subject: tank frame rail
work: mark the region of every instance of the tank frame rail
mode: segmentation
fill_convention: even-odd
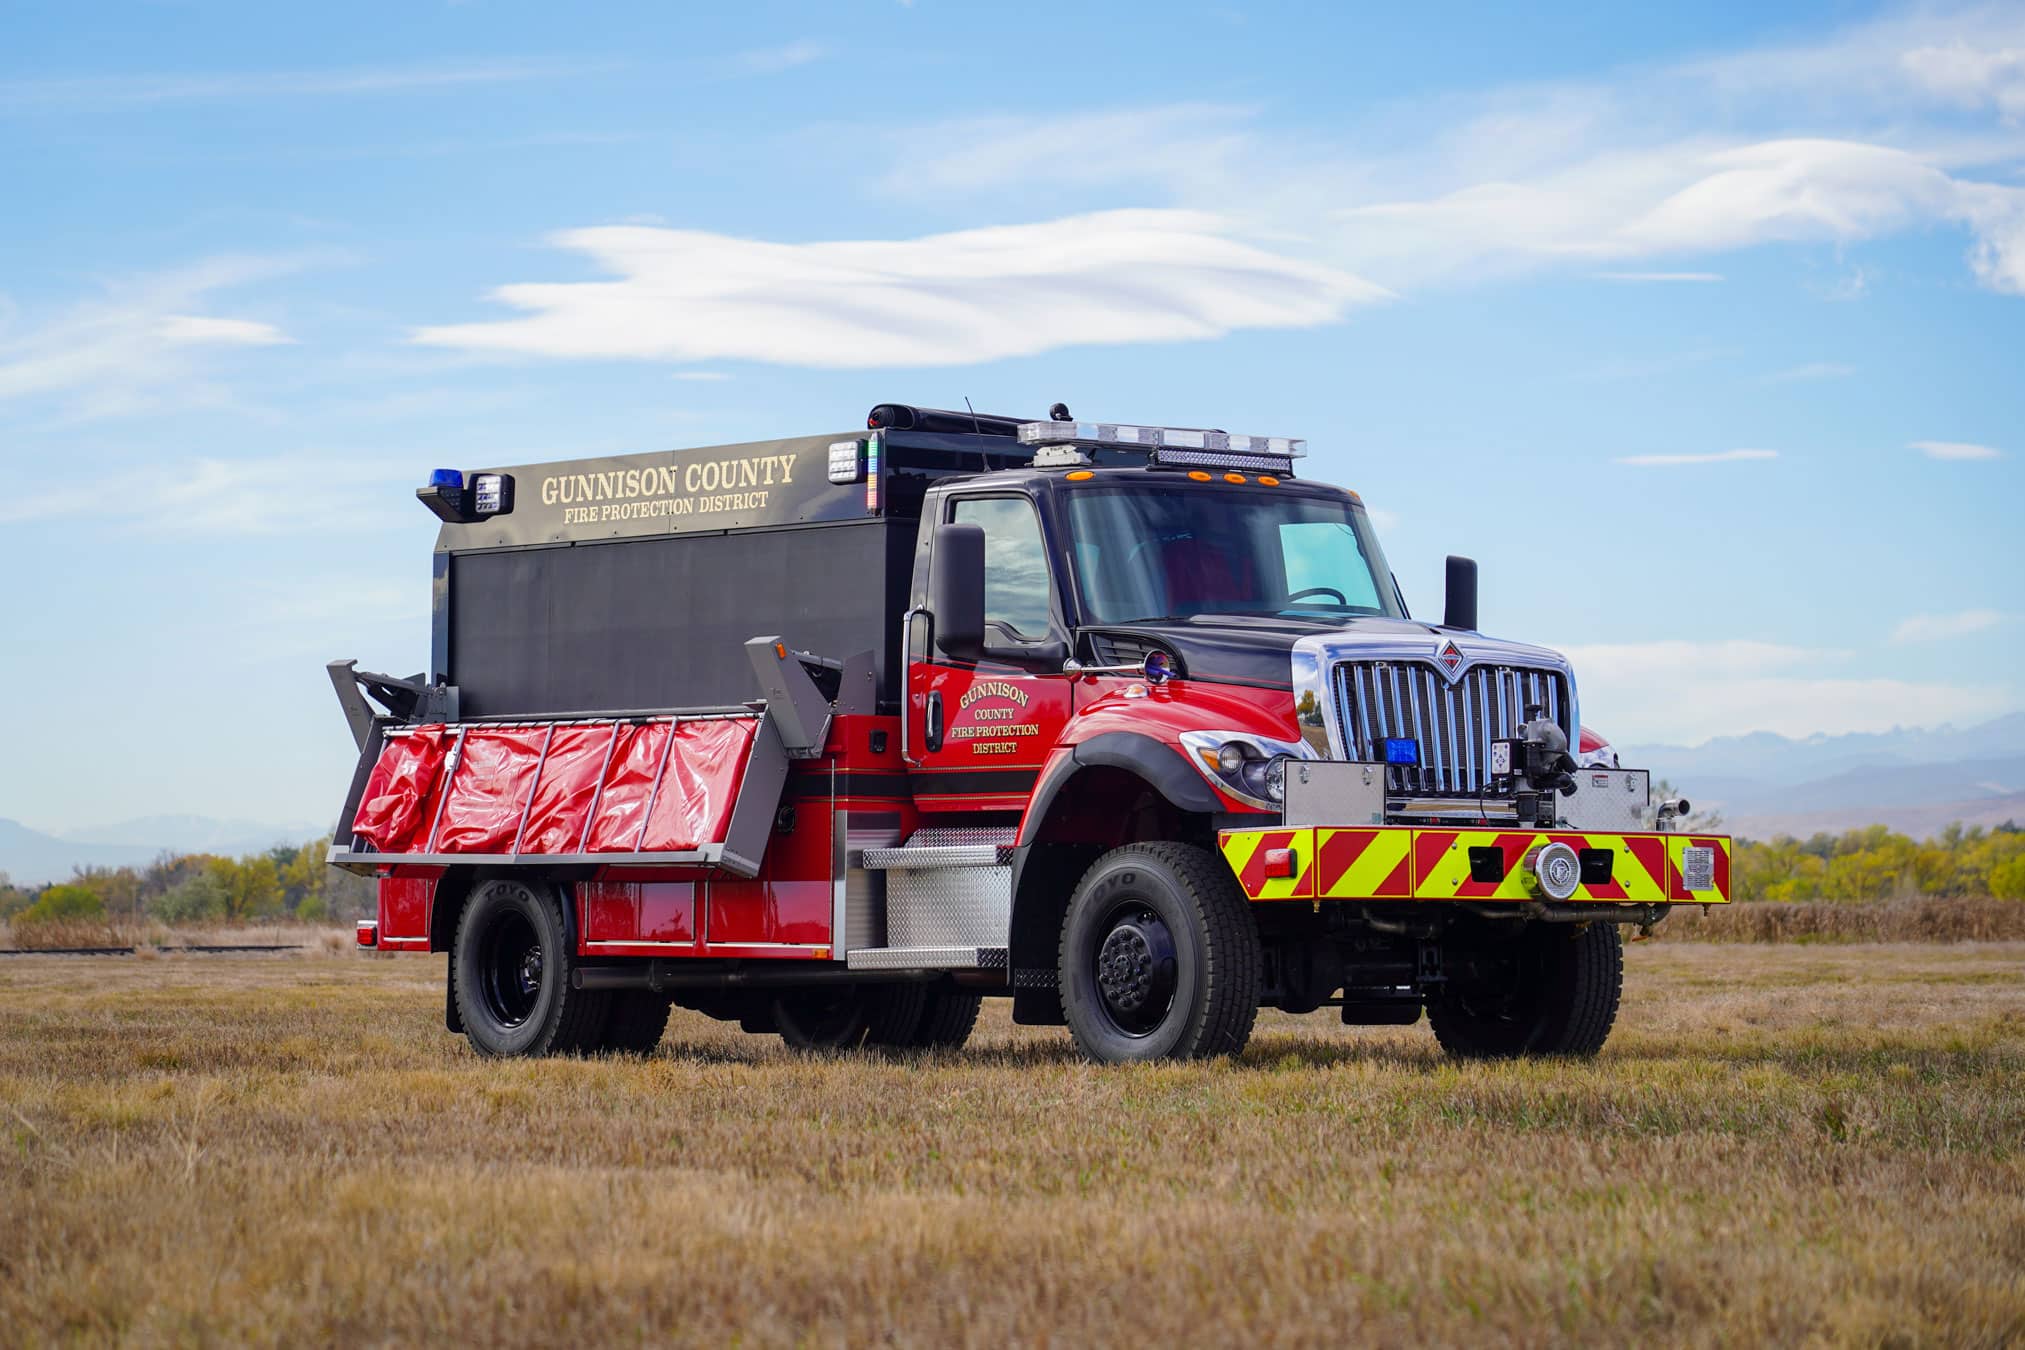
[[[636,715],[478,720],[447,725],[456,734],[421,850],[388,854],[353,836],[351,827],[372,771],[387,742],[418,733],[422,728],[378,720],[367,735],[327,858],[329,864],[367,876],[394,865],[443,866],[454,865],[572,867],[602,867],[618,865],[679,865],[720,870],[748,880],[758,874],[787,776],[789,754],[770,708],[761,706]],[[744,772],[740,777],[724,840],[687,850],[586,852],[622,727],[749,719],[757,723]],[[464,761],[462,750],[467,733],[474,727],[489,731],[541,728],[546,733],[511,849],[505,853],[437,852],[435,846],[455,778]],[[557,728],[605,725],[613,730],[575,852],[523,854],[521,846]],[[642,813],[636,844],[644,838],[673,754],[675,738],[671,730]]]

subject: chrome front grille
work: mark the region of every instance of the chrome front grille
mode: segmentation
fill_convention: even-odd
[[[1382,763],[1384,738],[1411,738],[1419,744],[1419,766],[1389,766],[1386,780],[1389,791],[1436,795],[1475,795],[1487,784],[1491,742],[1518,737],[1529,705],[1540,703],[1575,743],[1566,679],[1557,671],[1493,664],[1473,665],[1453,686],[1430,664],[1414,661],[1341,661],[1334,665],[1332,681],[1336,713],[1346,744],[1347,759]]]

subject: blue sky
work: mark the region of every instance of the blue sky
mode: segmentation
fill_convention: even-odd
[[[1395,7],[1396,12],[1302,5],[515,5],[0,4],[0,686],[12,725],[0,763],[0,815],[65,828],[175,810],[303,823],[330,815],[346,780],[350,746],[320,666],[330,656],[403,672],[424,665],[431,520],[411,495],[428,470],[847,429],[884,399],[1036,414],[1060,398],[1082,415],[1308,436],[1311,473],[1362,491],[1416,611],[1437,614],[1444,553],[1482,560],[1486,631],[1557,644],[1577,659],[1587,720],[1620,743],[1974,722],[2025,705],[2025,544],[2025,7],[1696,6],[1654,15],[1618,5]]]

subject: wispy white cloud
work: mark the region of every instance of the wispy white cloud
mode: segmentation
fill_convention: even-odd
[[[1759,382],[1765,384],[1781,384],[1814,381],[1849,377],[1856,373],[1855,367],[1847,364],[1834,362],[1813,362],[1771,373],[1762,377]]]
[[[1905,72],[1937,97],[1969,108],[1992,107],[2011,121],[2025,120],[2025,46],[1992,51],[1957,39],[1942,45],[1918,47],[1905,53],[1900,63]]]
[[[566,78],[613,68],[611,63],[578,63],[508,60],[313,70],[135,74],[0,80],[0,110],[54,107],[143,105],[179,102],[364,95]]]
[[[191,458],[178,464],[103,475],[39,489],[15,488],[0,481],[0,524],[40,523],[82,517],[160,532],[217,536],[299,533],[321,529],[356,530],[362,521],[388,520],[382,505],[391,489],[415,477],[412,463],[390,459],[308,453],[246,459]]]
[[[957,123],[908,135],[892,187],[925,195],[1004,193],[1006,184],[1040,181],[1100,201],[1154,198],[1232,213],[1254,237],[1296,239],[1313,255],[1390,286],[1408,287],[1544,268],[1677,261],[1776,242],[1850,244],[1941,224],[1966,231],[1971,272],[1990,290],[2025,295],[2025,192],[2011,175],[2025,155],[2025,143],[2010,126],[1964,128],[1964,112],[2009,108],[2017,50],[2025,50],[2025,10],[1933,13],[1861,25],[1818,43],[1664,68],[1641,68],[1586,83],[1537,84],[1397,105],[1329,135],[1263,131],[1248,109],[1192,103]],[[1717,276],[1704,268],[1609,266],[1614,277],[1648,279]]]
[[[1402,289],[1557,267],[1630,283],[1717,283],[1724,274],[1685,261],[1780,241],[1846,245],[1941,224],[1966,232],[1970,270],[1986,288],[2025,296],[2025,188],[2007,175],[2025,161],[2025,141],[2009,130],[1962,126],[1965,105],[1985,116],[2009,106],[2007,51],[2025,41],[2025,14],[1921,15],[1860,25],[1815,44],[1575,82],[1498,89],[1383,108],[1355,126],[1305,133],[1265,129],[1257,108],[1203,101],[965,120],[888,134],[894,165],[883,186],[952,207],[1027,212],[1036,181],[1060,197],[1131,209],[904,240],[785,244],[681,230],[586,228],[556,236],[557,245],[589,256],[610,275],[592,283],[517,283],[491,292],[520,317],[418,328],[413,341],[479,352],[684,361],[743,359],[818,366],[947,365],[1027,354],[1074,342],[1115,343],[1210,337],[1239,328],[1312,326]],[[806,39],[739,57],[747,73],[788,69],[826,54]],[[1771,457],[1771,451],[1635,458],[1648,466]],[[1828,378],[1827,364],[1785,378]]]
[[[1669,467],[1743,461],[1771,460],[1778,458],[1778,452],[1766,449],[1734,449],[1729,451],[1698,453],[1666,453],[1635,455],[1616,458],[1615,463],[1641,467]]]
[[[780,73],[819,61],[826,55],[826,50],[819,42],[803,39],[775,47],[745,51],[735,58],[736,66],[745,73],[759,75]]]
[[[254,320],[186,315],[172,315],[164,318],[156,327],[156,335],[171,343],[217,343],[230,345],[261,346],[289,344],[295,341],[274,325]]]
[[[727,373],[719,371],[703,370],[688,370],[675,372],[673,378],[679,380],[697,382],[721,382],[730,380],[731,376]]]
[[[1908,448],[1918,451],[1930,459],[1952,461],[1970,461],[1993,460],[2003,457],[2003,451],[1983,444],[1932,440],[1911,442]]]
[[[1716,736],[1768,731],[1791,737],[1859,731],[1878,732],[1897,726],[1964,724],[1991,718],[2017,705],[2017,692],[2002,685],[1911,681],[1847,674],[1854,652],[1751,641],[1664,641],[1634,644],[1570,645],[1562,649],[1574,664],[1580,681],[1584,721],[1618,744],[1641,741],[1695,744]]]
[[[1211,338],[1238,329],[1307,327],[1339,319],[1350,307],[1387,299],[1386,291],[1341,270],[1276,254],[1230,237],[1225,221],[1204,212],[1118,211],[900,240],[781,244],[701,232],[633,227],[586,228],[556,236],[557,246],[587,255],[611,276],[595,282],[514,284],[497,289],[492,298],[525,313],[521,318],[420,328],[412,341],[463,350],[553,357],[758,361],[819,367],[944,366],[1026,355],[1066,346]]]
[[[219,257],[183,268],[111,283],[98,297],[43,316],[12,315],[0,329],[0,405],[37,398],[58,400],[71,417],[127,415],[169,405],[217,402],[220,392],[206,380],[207,362],[224,349],[273,347],[293,341],[282,329],[265,320],[201,313],[217,294],[281,276],[328,259],[297,257]]]
[[[1973,609],[1954,613],[1913,615],[1900,622],[1892,631],[1891,640],[1895,643],[1925,643],[1957,638],[1992,629],[2006,622],[2009,616],[1992,609]]]

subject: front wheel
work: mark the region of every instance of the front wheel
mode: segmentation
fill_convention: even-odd
[[[596,1047],[604,1030],[610,1002],[606,994],[570,989],[572,961],[560,896],[553,888],[510,879],[482,882],[460,916],[452,954],[453,989],[458,1012],[473,1048],[490,1058],[575,1053]]]
[[[1543,1056],[1591,1057],[1600,1051],[1614,1023],[1622,991],[1622,939],[1615,924],[1594,923],[1573,927],[1534,922],[1497,945],[1474,946],[1446,961],[1451,978],[1426,1000],[1429,1020],[1440,1046],[1455,1057],[1485,1059]]]
[[[1256,1017],[1261,979],[1261,952],[1251,908],[1225,864],[1207,851],[1180,843],[1133,844],[1107,853],[1084,875],[1069,904],[1061,935],[1058,973],[1065,1017],[1082,1053],[1099,1062],[1202,1058],[1235,1054],[1244,1049]]]

